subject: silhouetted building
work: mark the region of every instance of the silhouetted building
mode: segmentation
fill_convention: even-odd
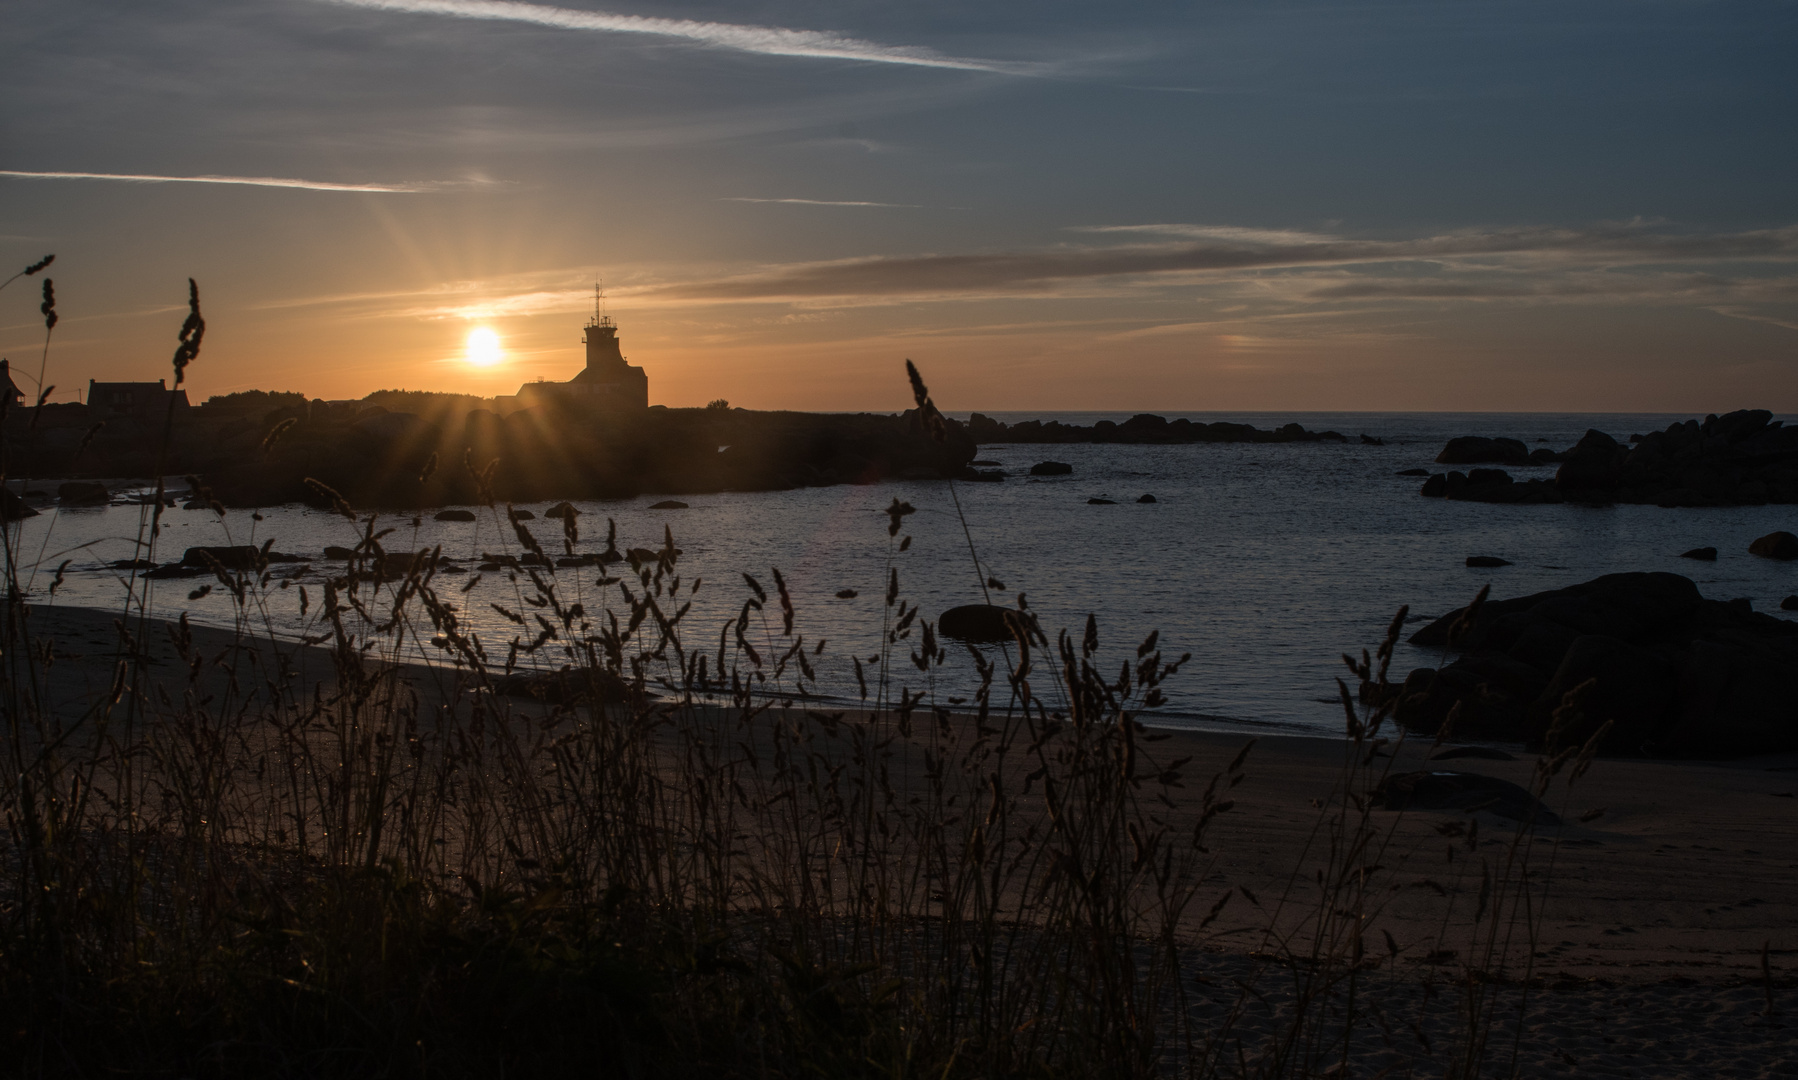
[[[0,395],[4,396],[6,403],[11,406],[21,406],[24,402],[24,396],[22,391],[13,383],[10,372],[10,364],[0,359]]]
[[[92,413],[105,417],[150,417],[163,415],[172,403],[177,410],[188,409],[189,403],[185,389],[168,390],[161,379],[154,383],[142,382],[116,382],[102,383],[90,380],[86,404]]]
[[[521,403],[530,404],[552,398],[565,402],[642,410],[648,408],[647,375],[643,368],[627,364],[621,352],[615,321],[602,310],[603,296],[596,286],[594,315],[585,328],[586,367],[571,380],[564,383],[541,382],[525,384],[517,394]]]

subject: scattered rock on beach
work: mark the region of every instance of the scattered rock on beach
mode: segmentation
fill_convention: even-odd
[[[1429,760],[1474,759],[1509,761],[1516,760],[1515,756],[1495,748],[1479,746],[1461,746],[1445,749],[1430,756]]]
[[[464,509],[452,508],[443,510],[433,515],[433,520],[441,522],[471,522],[477,520],[477,516],[474,512]]]
[[[689,508],[689,504],[678,500],[673,499],[660,501],[650,505],[648,509],[664,510],[685,509]]]
[[[187,548],[181,561],[181,565],[209,569],[215,564],[227,570],[257,570],[261,552],[254,545],[234,545],[229,546],[204,546]]]
[[[1493,568],[1514,565],[1511,561],[1492,556],[1471,556],[1466,558],[1465,565],[1470,568]]]
[[[1388,776],[1377,788],[1374,796],[1377,804],[1388,810],[1450,810],[1460,812],[1485,811],[1507,819],[1549,826],[1559,825],[1559,819],[1524,788],[1512,782],[1480,774],[1443,771],[1419,771]]]
[[[567,519],[580,516],[581,512],[566,500],[547,509],[544,514],[544,518],[555,519]]]
[[[1750,554],[1786,561],[1798,559],[1798,536],[1786,531],[1779,531],[1761,537],[1753,541],[1748,549]]]
[[[1717,561],[1718,553],[1716,547],[1701,547],[1689,550],[1681,554],[1681,558],[1703,561]]]
[[[1158,499],[1152,494],[1145,493],[1136,500],[1140,504],[1153,504],[1158,502]]]
[[[1033,476],[1047,476],[1070,475],[1073,471],[1072,465],[1067,463],[1054,461],[1043,461],[1032,466],[1029,473]]]
[[[529,510],[513,508],[509,512],[511,518],[513,522],[535,520],[536,515]]]
[[[109,491],[102,482],[69,481],[58,486],[57,499],[65,505],[78,506],[103,505],[109,503],[111,496]]]
[[[355,558],[355,550],[335,545],[327,545],[323,550],[323,558],[331,560],[349,561]]]
[[[39,511],[26,504],[20,496],[8,489],[0,489],[0,520],[9,521],[16,521],[38,515]]]

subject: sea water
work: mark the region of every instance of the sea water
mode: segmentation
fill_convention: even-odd
[[[1780,599],[1798,592],[1798,565],[1747,555],[1752,539],[1779,529],[1798,531],[1798,507],[1504,506],[1420,498],[1421,478],[1395,474],[1431,464],[1447,438],[1464,434],[1510,437],[1561,451],[1593,427],[1621,439],[1689,418],[1681,415],[1170,413],[1166,417],[1249,422],[1265,429],[1291,422],[1348,435],[1349,443],[1142,445],[986,445],[979,454],[1011,474],[1003,483],[908,482],[680,497],[688,509],[651,510],[660,493],[627,500],[580,502],[578,552],[603,550],[608,518],[616,522],[619,547],[659,548],[670,532],[678,548],[689,647],[716,653],[722,627],[741,613],[752,574],[770,598],[751,618],[748,638],[763,654],[787,652],[772,569],[785,578],[817,679],[806,688],[841,705],[860,699],[850,656],[877,658],[896,610],[885,603],[894,570],[903,600],[931,620],[955,604],[1028,604],[1052,639],[1064,627],[1078,640],[1089,614],[1096,617],[1106,671],[1115,671],[1153,630],[1164,658],[1193,657],[1167,685],[1157,724],[1333,733],[1343,725],[1333,679],[1346,673],[1339,656],[1375,646],[1398,608],[1409,606],[1412,627],[1464,604],[1486,583],[1495,598],[1518,596],[1621,571],[1670,571],[1691,577],[1708,598],[1749,598],[1755,609],[1780,615]],[[144,507],[52,509],[13,528],[32,603],[121,608],[129,575],[106,564],[138,555]],[[495,656],[539,633],[525,576],[489,572],[464,593],[482,553],[521,551],[503,515],[481,507],[476,523],[434,522],[430,512],[377,512],[388,551],[438,547],[470,572],[437,577],[435,587]],[[274,549],[316,558],[327,544],[354,546],[363,528],[329,512],[290,504],[216,515],[203,510],[166,510],[155,558],[175,562],[188,546],[274,542]],[[323,575],[342,566],[320,560],[285,590],[273,587],[251,609],[256,628],[291,638],[317,632]],[[975,668],[965,649],[946,642],[947,664],[926,674],[912,664],[917,627],[891,650],[894,676],[917,690],[931,684],[939,702],[971,690]],[[188,599],[209,577],[147,582],[155,614],[229,626],[237,613],[224,589]],[[602,569],[557,570],[562,602],[629,613],[617,585],[601,585]],[[995,413],[995,419],[1126,420],[1130,413]],[[562,552],[560,521],[542,520],[543,502],[529,526],[551,555]],[[1392,665],[1396,678],[1441,656],[1402,644]],[[1029,466],[1050,458],[1073,466],[1071,476],[1029,478]],[[886,509],[896,499],[916,508],[892,539]],[[1468,555],[1501,556],[1515,565],[1490,570],[1465,567]],[[427,623],[408,645],[421,657],[433,656]],[[1719,549],[1714,564],[1678,557],[1701,545]],[[1517,479],[1552,476],[1551,466],[1509,469]],[[553,646],[525,663],[566,663]],[[520,628],[493,605],[526,617]],[[311,601],[302,616],[298,585]]]

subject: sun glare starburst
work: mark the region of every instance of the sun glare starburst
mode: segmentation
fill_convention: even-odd
[[[466,359],[472,365],[478,367],[489,367],[498,363],[503,355],[499,337],[494,330],[486,327],[478,327],[470,330],[466,340]]]

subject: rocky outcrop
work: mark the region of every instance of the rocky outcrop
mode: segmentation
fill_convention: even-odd
[[[1029,471],[1031,476],[1048,476],[1071,475],[1073,471],[1072,465],[1067,463],[1055,461],[1042,461],[1032,466]]]
[[[1567,588],[1482,604],[1458,641],[1449,637],[1463,610],[1449,613],[1411,636],[1411,644],[1460,654],[1440,668],[1413,670],[1396,694],[1395,716],[1409,730],[1435,735],[1453,708],[1460,707],[1452,737],[1542,743],[1566,693],[1590,681],[1580,720],[1563,733],[1563,742],[1584,740],[1608,720],[1614,724],[1601,746],[1605,753],[1679,757],[1723,757],[1798,750],[1798,624],[1749,610],[1746,604],[1705,599],[1690,579],[1670,573],[1613,574]]]
[[[1526,463],[1513,460],[1522,444],[1513,440],[1464,437],[1451,440],[1438,460],[1444,463],[1472,462],[1475,446],[1500,446],[1514,457],[1482,456],[1476,460],[1515,464],[1537,464],[1557,460],[1561,463],[1553,482],[1529,481],[1552,489],[1556,497],[1517,498],[1494,487],[1472,501],[1531,502],[1635,503],[1668,506],[1712,506],[1798,503],[1798,427],[1787,427],[1764,410],[1746,410],[1671,425],[1664,431],[1632,436],[1627,444],[1597,430],[1589,430],[1576,445],[1560,455],[1542,449],[1530,453]],[[1490,448],[1482,453],[1495,456],[1501,451]],[[1440,485],[1424,494],[1442,494]]]
[[[71,481],[60,484],[57,490],[58,501],[67,506],[88,506],[105,505],[109,503],[111,495],[104,483],[94,482]]]
[[[1556,503],[1563,501],[1561,494],[1551,482],[1540,480],[1516,481],[1502,469],[1474,469],[1465,474],[1457,471],[1433,475],[1426,480],[1420,492],[1423,496],[1460,501],[1529,504]]]
[[[1029,421],[1007,424],[975,412],[967,422],[967,431],[977,444],[1108,443],[1213,443],[1348,442],[1346,437],[1334,431],[1313,432],[1294,422],[1269,431],[1246,424],[1193,422],[1184,418],[1171,421],[1156,414],[1139,414],[1124,422],[1100,421],[1090,426],[1066,425],[1056,421]]]
[[[1529,450],[1520,440],[1505,438],[1490,438],[1478,436],[1462,436],[1451,439],[1435,460],[1439,464],[1463,465],[1482,464],[1529,465]]]

